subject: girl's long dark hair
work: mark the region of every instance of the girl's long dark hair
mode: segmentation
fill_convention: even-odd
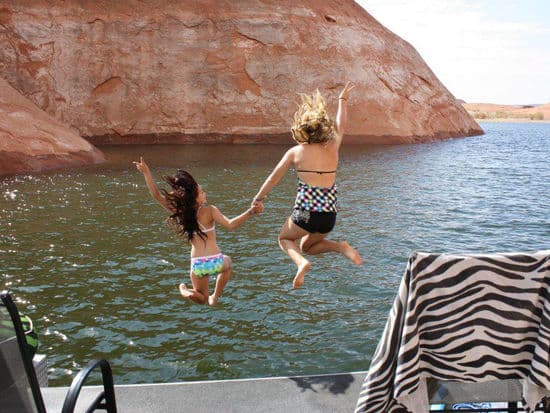
[[[176,233],[189,241],[193,238],[196,233],[200,238],[204,240],[206,235],[200,228],[197,218],[197,212],[199,207],[197,203],[198,189],[198,184],[190,173],[179,168],[174,176],[164,176],[163,178],[172,188],[171,192],[161,189],[162,192],[174,212],[168,219],[170,225]]]

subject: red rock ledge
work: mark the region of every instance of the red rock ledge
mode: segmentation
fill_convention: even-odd
[[[34,172],[55,168],[80,166],[86,164],[103,162],[105,158],[101,152],[84,139],[79,136],[77,132],[61,124],[11,87],[5,80],[0,78],[0,175],[4,175]]]

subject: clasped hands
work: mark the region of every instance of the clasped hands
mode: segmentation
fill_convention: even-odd
[[[259,214],[263,212],[264,211],[264,207],[263,200],[259,200],[255,198],[251,203],[252,213],[255,214]]]

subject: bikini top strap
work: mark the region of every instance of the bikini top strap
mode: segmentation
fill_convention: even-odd
[[[198,211],[203,207],[202,203],[197,210],[197,222],[203,233],[204,232],[211,232],[215,230],[215,221],[212,226],[213,227],[207,228],[198,220]]]
[[[296,172],[303,172],[310,173],[325,174],[334,173],[338,172],[336,170],[330,171],[325,171],[307,170],[296,170]]]
[[[203,225],[197,220],[198,223],[201,228],[202,232],[210,232],[215,230],[215,224],[214,222],[211,228],[205,228],[205,226]]]

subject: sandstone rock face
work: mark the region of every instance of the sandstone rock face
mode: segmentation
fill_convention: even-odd
[[[352,0],[306,0],[298,2],[289,0],[134,0],[118,1],[96,0],[7,0],[0,3],[0,71],[10,84],[55,118],[77,129],[82,135],[97,143],[183,142],[196,141],[267,142],[292,142],[289,129],[299,92],[311,93],[318,87],[326,97],[334,114],[337,95],[348,79],[357,85],[350,100],[346,142],[387,143],[422,141],[483,133],[479,126],[441,83],[412,46],[386,29]]]
[[[69,166],[77,166],[90,163],[96,163],[104,160],[103,154],[88,142],[79,136],[77,132],[61,124],[16,91],[4,80],[0,78],[0,175],[34,172],[43,170]]]

